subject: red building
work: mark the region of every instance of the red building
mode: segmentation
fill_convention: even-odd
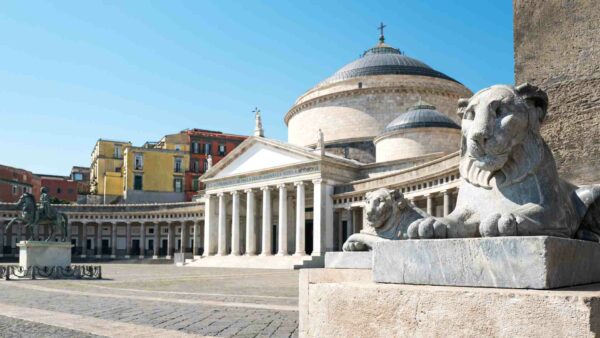
[[[0,202],[16,202],[23,193],[26,192],[32,193],[38,200],[39,198],[41,181],[39,177],[26,170],[2,165],[0,165]]]
[[[185,174],[185,191],[186,201],[190,201],[197,191],[203,189],[198,179],[208,168],[208,155],[212,155],[212,161],[213,165],[217,163],[230,152],[247,138],[247,136],[231,134],[227,134],[222,132],[199,129],[189,129],[181,132],[189,136],[190,162],[189,170]]]
[[[62,200],[72,202],[77,202],[78,188],[77,182],[73,181],[69,177],[65,176],[50,175],[38,174],[41,179],[41,187],[47,187],[49,191],[48,192],[50,196]]]

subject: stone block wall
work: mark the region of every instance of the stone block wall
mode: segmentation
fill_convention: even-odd
[[[553,152],[561,175],[574,183],[581,184],[600,183],[600,3],[596,0],[514,0],[515,83],[529,82],[542,87],[548,93],[550,102],[548,118],[542,129],[543,135]]]

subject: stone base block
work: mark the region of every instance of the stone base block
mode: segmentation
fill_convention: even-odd
[[[557,290],[515,290],[484,288],[433,286],[390,284],[382,284],[371,282],[371,270],[329,269],[300,270],[300,337],[354,337],[359,338],[386,337],[594,337],[600,334],[600,284]]]
[[[71,265],[71,249],[73,245],[67,242],[54,242],[32,241],[22,241],[17,244],[19,248],[19,266],[26,268],[34,266],[42,267],[46,266],[50,267],[57,266],[65,267]]]
[[[327,252],[325,255],[325,268],[348,269],[372,269],[372,252],[368,251],[363,252]]]
[[[249,256],[218,256],[204,256],[203,257],[184,264],[185,267],[208,267],[231,268],[245,268],[268,269],[290,269],[313,268],[321,268],[325,265],[323,256],[312,256],[308,255],[300,256]]]
[[[600,243],[545,236],[531,237],[509,237],[487,238],[420,240],[382,242],[375,244],[373,262],[373,274],[375,282],[427,285],[467,286],[530,289],[549,289],[600,282]]]

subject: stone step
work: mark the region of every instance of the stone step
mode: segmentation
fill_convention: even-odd
[[[321,256],[312,256],[308,255],[300,256],[236,256],[229,255],[225,256],[213,256],[190,259],[186,259],[184,267],[209,267],[232,268],[246,268],[269,269],[289,269],[312,268],[322,268],[324,263],[324,258]]]

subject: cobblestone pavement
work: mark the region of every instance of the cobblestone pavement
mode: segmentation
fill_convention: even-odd
[[[77,338],[87,338],[100,337],[98,336],[84,333],[80,331],[71,330],[44,324],[2,316],[0,316],[0,336],[5,337],[15,337],[32,338],[45,337],[68,338],[72,337]]]
[[[173,266],[157,265],[103,264],[103,280],[38,280],[0,281],[0,316],[3,304],[96,318],[102,320],[168,330],[173,333],[185,333],[205,336],[228,337],[296,337],[298,326],[298,271],[200,268],[178,268]]]

